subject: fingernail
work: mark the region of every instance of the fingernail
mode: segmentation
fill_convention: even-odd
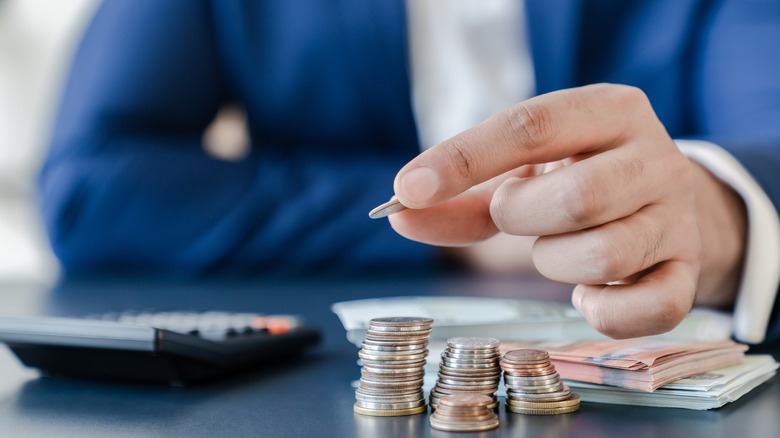
[[[401,177],[399,186],[402,196],[413,206],[420,206],[424,205],[435,195],[439,188],[440,182],[437,174],[433,169],[426,167],[419,167],[410,171]]]
[[[583,291],[579,284],[573,289],[572,296],[572,303],[575,308],[582,313],[582,309]]]

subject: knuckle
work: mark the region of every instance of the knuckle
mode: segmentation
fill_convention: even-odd
[[[693,166],[688,158],[680,151],[674,147],[671,153],[664,154],[663,167],[671,178],[674,178],[677,183],[685,185],[691,185],[693,178]]]
[[[647,223],[641,235],[644,242],[641,260],[639,270],[644,270],[656,264],[661,257],[663,246],[663,232],[656,223]]]
[[[608,91],[607,91],[614,100],[621,104],[629,107],[644,106],[651,106],[647,96],[640,88],[628,85],[618,84],[603,84],[608,87]]]
[[[646,158],[642,156],[635,156],[630,159],[616,159],[614,163],[613,169],[619,177],[620,184],[627,186],[634,184],[641,180],[646,173],[646,167],[647,165]]]
[[[560,192],[561,200],[561,204],[563,207],[563,212],[571,223],[575,225],[589,224],[596,217],[601,213],[602,206],[597,193],[592,186],[574,175],[569,175],[563,178]]]
[[[507,125],[510,131],[508,134],[511,138],[509,144],[517,144],[524,147],[534,147],[548,142],[554,133],[553,118],[548,108],[543,105],[524,102],[509,108],[506,113],[507,121]],[[522,140],[519,144],[516,139]]]
[[[625,261],[625,250],[622,246],[618,245],[616,241],[599,236],[596,236],[591,247],[589,261],[589,265],[591,266],[593,278],[601,280],[605,282],[621,280]]]

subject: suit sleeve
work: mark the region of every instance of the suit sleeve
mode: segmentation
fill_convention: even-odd
[[[768,0],[717,1],[699,44],[701,49],[697,64],[694,92],[700,105],[696,110],[699,125],[704,138],[723,147],[742,164],[769,197],[776,210],[780,210],[780,75],[776,74],[780,66],[780,51],[776,48],[780,37],[780,3]],[[780,308],[776,298],[766,337],[767,342],[780,342]],[[780,271],[780,266],[772,266],[775,272]]]
[[[430,249],[397,236],[385,222],[368,220],[366,211],[389,198],[393,176],[408,157],[386,152],[371,153],[370,145],[362,156],[328,156],[267,147],[238,163],[213,160],[202,148],[201,135],[219,108],[231,95],[221,70],[207,2],[192,0],[107,1],[98,11],[76,54],[52,137],[51,149],[40,176],[39,185],[44,219],[54,251],[68,271],[134,269],[163,272],[196,273],[227,270],[288,272],[315,271],[360,271],[391,267],[403,268],[428,266],[433,258]]]

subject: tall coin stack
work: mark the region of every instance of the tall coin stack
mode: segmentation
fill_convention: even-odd
[[[358,414],[374,416],[395,416],[410,415],[425,412],[427,408],[422,388],[428,341],[432,328],[433,320],[429,318],[407,317],[372,318],[365,340],[359,353],[362,364],[360,384],[356,392],[356,402],[353,409]]]
[[[499,346],[499,340],[493,338],[475,337],[457,337],[448,339],[448,345],[442,354],[437,383],[431,391],[429,401],[432,408],[436,409],[441,398],[450,394],[458,394],[485,395],[491,398],[489,408],[493,409],[498,406],[498,400],[495,394],[498,388],[501,375]]]
[[[563,385],[546,351],[530,349],[508,351],[502,358],[500,363],[504,373],[504,380],[507,391],[507,409],[515,413],[539,415],[550,415],[568,413],[578,411],[580,404],[580,397],[575,393],[571,393],[569,387]]]
[[[430,418],[431,427],[441,430],[457,432],[474,432],[494,429],[499,426],[498,416],[488,406],[493,403],[493,399],[487,395],[475,394],[450,394],[442,397],[437,408]]]

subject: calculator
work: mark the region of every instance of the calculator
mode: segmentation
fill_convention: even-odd
[[[126,311],[75,318],[47,317],[0,317],[0,342],[5,343],[25,365],[40,369],[43,375],[158,384],[183,385],[210,380],[241,372],[271,368],[298,355],[319,341],[320,331],[306,325],[300,316],[213,311],[205,312],[162,311]]]

